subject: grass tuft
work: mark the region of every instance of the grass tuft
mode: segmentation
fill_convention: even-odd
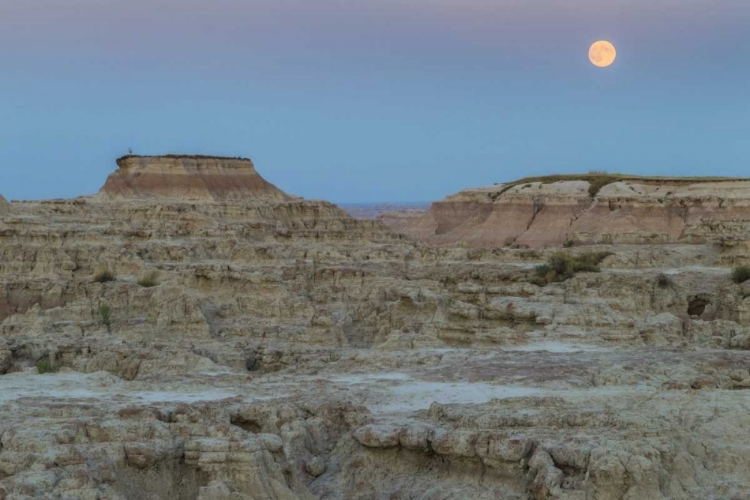
[[[140,286],[148,288],[158,286],[159,282],[158,280],[159,274],[155,271],[145,273],[138,278],[138,283]]]
[[[101,324],[107,327],[108,332],[111,332],[111,314],[112,310],[110,304],[101,304],[98,309],[100,324]]]
[[[107,267],[101,267],[96,270],[93,276],[94,281],[99,283],[103,283],[115,281],[116,277],[114,273]]]
[[[670,287],[673,285],[673,281],[671,277],[664,273],[661,273],[657,276],[656,281],[658,286],[663,289],[666,288]]]
[[[599,265],[604,259],[613,254],[610,252],[585,252],[577,255],[573,255],[568,253],[556,253],[551,256],[546,264],[539,265],[535,269],[536,276],[531,282],[539,286],[543,286],[550,283],[566,281],[581,272],[600,272]]]
[[[36,366],[39,375],[40,374],[53,373],[58,371],[58,367],[52,363],[48,357],[46,357],[37,361]]]

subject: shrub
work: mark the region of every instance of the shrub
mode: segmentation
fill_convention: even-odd
[[[742,283],[750,279],[750,265],[741,265],[733,268],[732,271],[732,280],[736,283]]]
[[[557,253],[552,255],[546,263],[535,267],[536,278],[530,282],[542,286],[554,282],[561,282],[566,280],[581,272],[600,272],[599,264],[608,256],[613,254],[609,252],[585,252],[577,255],[573,255],[566,253]]]
[[[657,285],[661,288],[666,288],[671,287],[673,283],[672,278],[664,273],[660,273],[657,277],[656,282],[657,280]]]
[[[99,315],[100,323],[101,324],[107,327],[108,332],[111,331],[111,307],[107,304],[100,304],[98,311]]]
[[[575,244],[576,243],[572,240],[568,239],[563,243],[563,247],[566,248],[570,248],[574,246]]]
[[[102,268],[97,269],[93,276],[94,281],[101,283],[110,282],[116,280],[116,276],[109,268],[105,267],[100,267]]]
[[[548,265],[552,273],[562,281],[574,275],[574,258],[571,254],[558,253],[552,255],[548,260]]]
[[[578,255],[573,258],[574,272],[599,272],[600,270],[599,266],[603,260],[613,254],[610,252],[586,252]]]
[[[333,363],[338,362],[341,358],[341,356],[337,353],[333,351],[329,351],[326,359],[324,356],[323,361],[325,363]]]
[[[139,277],[138,282],[140,286],[148,288],[157,286],[159,284],[158,279],[159,274],[155,271],[151,271],[144,274]]]
[[[52,363],[48,357],[46,357],[37,361],[36,366],[38,373],[41,374],[52,373],[57,371],[57,367]]]

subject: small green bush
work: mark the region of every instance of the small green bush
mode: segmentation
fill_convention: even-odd
[[[664,273],[660,273],[657,277],[656,282],[657,280],[657,285],[661,288],[667,288],[671,286],[672,286],[673,282],[671,277]]]
[[[570,248],[574,246],[575,244],[576,243],[572,240],[568,239],[563,243],[563,247],[568,248]]]
[[[742,283],[750,279],[750,265],[741,265],[733,268],[732,271],[732,280],[736,283]]]
[[[101,267],[94,273],[93,278],[95,282],[102,283],[114,281],[116,280],[116,276],[109,268],[105,267]]]
[[[152,271],[139,276],[138,283],[140,286],[148,288],[157,286],[159,284],[158,279],[159,275],[157,271]]]
[[[39,374],[53,373],[57,371],[57,367],[52,363],[48,357],[46,357],[37,361],[36,366],[37,370]]]
[[[612,253],[608,252],[585,252],[577,255],[565,253],[556,253],[551,256],[546,264],[536,266],[535,270],[536,278],[530,282],[542,286],[545,284],[564,281],[581,272],[600,272],[599,264]]]
[[[106,326],[108,331],[111,331],[111,307],[107,304],[101,304],[98,309],[100,324]]]

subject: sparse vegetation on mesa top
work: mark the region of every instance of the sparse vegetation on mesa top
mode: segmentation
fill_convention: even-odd
[[[731,275],[734,282],[739,284],[744,282],[750,279],[750,265],[741,265],[733,268]]]
[[[671,183],[675,184],[726,181],[739,181],[748,180],[748,178],[728,177],[671,177],[649,176],[641,176],[617,173],[610,173],[599,171],[594,171],[584,174],[559,174],[543,176],[528,177],[507,183],[503,187],[494,197],[498,197],[508,190],[514,187],[531,183],[549,184],[562,181],[587,181],[590,183],[589,190],[590,197],[595,197],[603,187],[609,184],[620,181],[635,181],[645,183]]]
[[[581,272],[600,272],[599,265],[604,259],[613,254],[610,252],[586,252],[576,255],[565,253],[557,253],[552,255],[546,264],[539,265],[535,269],[536,276],[531,282],[541,287],[554,282],[562,282],[572,277]]]
[[[117,159],[118,166],[121,161],[134,158],[159,158],[182,159],[207,159],[230,160],[237,160],[252,161],[248,158],[239,156],[234,157],[203,155],[172,154],[158,155],[138,155],[130,153]]]
[[[115,281],[116,277],[114,273],[107,267],[103,266],[103,267],[98,268],[95,272],[93,276],[94,281],[101,283]]]
[[[159,284],[158,280],[159,274],[155,271],[145,273],[138,278],[138,283],[140,286],[148,288],[157,286]]]

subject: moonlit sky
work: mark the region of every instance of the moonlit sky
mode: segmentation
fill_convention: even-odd
[[[466,187],[501,182],[528,175],[603,170],[656,175],[750,175],[750,0],[117,0],[0,0],[0,193],[9,199],[71,197],[96,192],[129,147],[137,154],[188,153],[252,157],[262,176],[291,194],[340,202],[433,201]],[[589,44],[601,38],[615,43],[619,57],[611,68],[597,69],[587,59]]]

